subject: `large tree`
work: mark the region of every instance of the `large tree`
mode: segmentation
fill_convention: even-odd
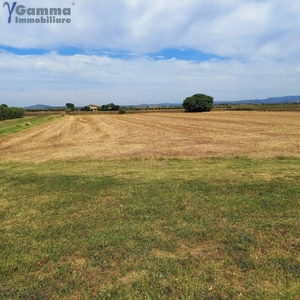
[[[75,107],[76,106],[72,103],[66,103],[66,108],[71,111],[74,111]]]
[[[210,111],[213,107],[213,97],[203,94],[196,94],[194,95],[186,98],[183,103],[183,108],[184,106],[185,111],[190,112],[201,112]]]

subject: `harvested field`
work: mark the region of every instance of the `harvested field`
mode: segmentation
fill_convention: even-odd
[[[88,115],[66,116],[49,123],[28,129],[0,140],[0,160],[36,161],[75,159],[89,159],[145,157],[183,157],[190,158],[216,156],[239,156],[262,157],[291,156],[300,157],[300,112],[220,112],[216,112],[192,114],[184,113],[161,113],[110,115]]]

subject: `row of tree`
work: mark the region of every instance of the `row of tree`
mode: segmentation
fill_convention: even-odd
[[[188,97],[184,100],[182,105],[186,112],[201,112],[210,111],[213,107],[213,102],[214,98],[208,95],[202,94],[195,94],[195,95]],[[113,103],[108,104],[97,107],[98,112],[99,111],[115,111],[120,110],[120,106]],[[70,103],[66,103],[66,107],[68,111],[73,111],[75,108],[74,104]],[[81,108],[81,111],[89,111],[94,110],[89,106],[85,106]]]
[[[24,115],[25,111],[23,108],[13,107],[9,107],[5,104],[1,104],[0,107],[0,121],[3,120],[19,118],[22,118]]]
[[[196,94],[186,98],[183,102],[183,108],[188,112],[195,112],[210,111],[213,106],[213,97],[203,94]],[[21,118],[24,116],[25,111],[23,108],[13,107],[9,107],[5,104],[0,104],[0,121],[8,119]],[[125,112],[124,108],[123,108],[118,105],[113,104],[115,103],[109,103],[111,104],[106,104],[98,107],[97,110],[102,111],[118,111],[118,109],[121,114]],[[75,105],[72,103],[66,103],[66,109],[70,111],[75,110]],[[86,106],[80,109],[83,111],[88,111],[92,110],[90,106]]]
[[[106,104],[98,107],[97,110],[100,111],[118,111],[120,108],[120,106],[118,105],[113,104],[115,103],[109,103],[111,104]],[[92,110],[90,106],[85,106],[81,108],[81,111],[90,111]]]

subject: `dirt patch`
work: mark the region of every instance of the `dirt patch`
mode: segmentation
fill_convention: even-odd
[[[106,159],[140,157],[184,157],[189,158],[215,156],[239,156],[262,157],[291,156],[300,157],[300,112],[212,112],[195,114],[181,113],[157,113],[122,115],[88,115],[66,116],[49,123],[35,127],[0,140],[0,160],[41,161],[75,159]]]
[[[170,252],[165,251],[157,249],[152,249],[151,254],[155,257],[161,259],[175,259],[177,258],[176,255]]]
[[[141,280],[144,278],[148,275],[146,271],[142,271],[138,272],[133,271],[131,272],[130,272],[125,276],[119,279],[119,282],[123,284],[132,284]]]

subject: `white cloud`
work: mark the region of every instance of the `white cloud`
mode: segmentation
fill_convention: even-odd
[[[275,95],[297,94],[300,77],[300,69],[292,65],[287,65],[281,62],[260,62],[242,63],[234,60],[226,61],[220,61],[192,62],[173,59],[155,61],[149,58],[138,58],[130,60],[115,59],[106,57],[78,55],[65,57],[52,53],[41,56],[20,56],[2,53],[0,57],[0,67],[2,80],[1,85],[6,88],[2,90],[2,102],[12,105],[28,105],[36,103],[50,103],[54,105],[64,105],[68,100],[78,105],[83,105],[94,102],[101,104],[112,102],[119,104],[174,102],[182,102],[186,97],[198,92],[202,92],[214,96],[216,100],[233,100],[266,97]]]
[[[185,97],[197,92],[209,93],[218,100],[231,100],[268,97],[290,94],[299,94],[300,33],[300,2],[292,0],[281,1],[277,0],[194,0],[179,1],[163,0],[155,2],[151,0],[86,0],[41,2],[36,0],[17,1],[27,7],[72,7],[71,24],[7,24],[8,13],[6,7],[0,7],[0,45],[22,48],[42,48],[53,50],[50,54],[42,55],[20,56],[0,51],[0,88],[3,102],[10,102],[16,105],[28,105],[38,102],[45,102],[51,98],[51,104],[62,105],[68,100],[81,105],[91,102],[100,103],[112,101],[120,104],[150,102],[181,102]],[[160,51],[169,48],[191,48],[229,58],[225,61],[211,60],[202,63],[176,60],[154,60],[143,56],[144,53]],[[132,59],[111,58],[103,56],[89,55],[59,56],[55,50],[66,46],[75,46],[89,50],[105,49],[109,52],[117,50],[126,50],[132,52]]]
[[[175,47],[195,48],[202,51],[213,53],[223,56],[234,56],[246,58],[255,52],[276,57],[286,56],[282,53],[289,51],[295,54],[295,47],[299,53],[300,3],[290,0],[283,1],[275,0],[258,1],[250,0],[191,0],[175,2],[170,0],[162,0],[155,2],[148,0],[77,0],[73,7],[71,1],[65,1],[64,5],[72,9],[72,24],[10,24],[6,22],[8,15],[6,6],[0,9],[1,24],[0,29],[0,43],[6,45],[17,47],[45,47],[51,49],[65,45],[73,45],[88,48],[113,48],[130,50],[138,53],[154,51],[158,51],[164,48]],[[36,0],[27,0],[26,7],[40,7],[41,3]],[[60,0],[51,1],[51,7],[63,7]],[[288,42],[286,51],[280,47]]]

